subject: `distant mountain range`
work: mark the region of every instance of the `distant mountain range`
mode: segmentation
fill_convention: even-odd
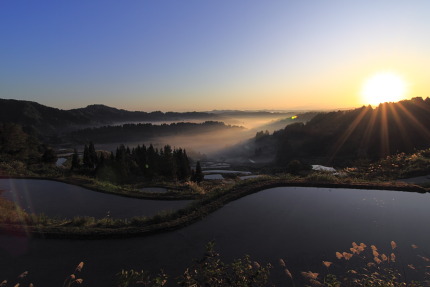
[[[188,122],[222,121],[234,116],[239,117],[266,117],[281,118],[287,114],[291,116],[291,113],[276,113],[264,111],[219,111],[218,113],[206,112],[166,112],[156,111],[152,112],[134,111],[129,111],[98,104],[76,109],[64,110],[43,105],[36,102],[11,99],[0,99],[0,122],[13,123],[23,126],[25,131],[36,136],[45,141],[50,142],[60,142],[62,137],[76,131],[91,128],[104,127],[112,125],[120,125],[132,123],[161,123]],[[201,126],[195,125],[187,125],[196,129],[210,126],[206,124]],[[156,130],[155,125],[150,129]],[[218,129],[222,125],[216,125]],[[212,129],[215,125],[210,125]],[[223,128],[229,128],[228,125]]]
[[[0,121],[5,122],[13,122],[24,126],[31,125],[38,126],[71,127],[94,125],[105,125],[120,122],[137,122],[146,121],[150,122],[159,121],[174,121],[186,119],[213,119],[217,115],[203,112],[186,112],[182,113],[174,112],[169,112],[165,113],[158,111],[148,113],[140,111],[128,111],[114,108],[103,105],[90,105],[84,108],[73,109],[69,110],[63,110],[42,105],[35,102],[10,99],[0,99]]]
[[[90,105],[84,108],[65,110],[49,107],[32,101],[28,101],[11,99],[0,99],[0,122],[12,122],[25,126],[29,125],[40,126],[50,126],[66,128],[67,127],[71,128],[75,127],[101,125],[108,125],[118,123],[143,122],[175,121],[192,120],[219,120],[227,116],[249,116],[253,117],[262,116],[266,117],[271,116],[279,118],[285,115],[290,115],[294,112],[245,111],[233,110],[229,110],[206,112],[167,112],[155,111],[151,112],[135,111],[129,111],[115,108],[99,104]]]

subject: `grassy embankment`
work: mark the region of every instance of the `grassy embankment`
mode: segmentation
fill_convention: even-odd
[[[263,176],[258,178],[234,182],[203,183],[203,185],[189,184],[190,188],[200,194],[198,199],[185,208],[174,212],[163,212],[152,217],[136,217],[129,219],[123,219],[107,218],[97,219],[90,217],[76,217],[72,219],[54,219],[41,215],[30,215],[17,208],[13,204],[5,202],[1,203],[0,229],[52,238],[111,238],[141,236],[164,231],[177,229],[197,221],[225,205],[227,203],[247,195],[269,188],[287,186],[299,186],[333,188],[378,189],[418,192],[427,192],[428,190],[419,186],[393,182],[367,182],[360,180],[348,178],[340,178],[332,175],[321,173],[313,173],[304,178],[296,177],[287,174],[275,176]],[[109,187],[105,192],[116,193],[116,187],[107,185],[101,185],[91,188],[97,190]],[[82,186],[89,187],[88,182],[80,182]],[[124,196],[125,190],[119,193]]]

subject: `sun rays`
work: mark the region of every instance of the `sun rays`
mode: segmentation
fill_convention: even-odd
[[[336,142],[333,143],[329,156],[331,162],[342,150],[343,154],[351,143],[358,143],[359,148],[350,151],[357,155],[365,158],[371,155],[375,155],[384,157],[400,151],[412,151],[414,141],[411,137],[419,138],[421,143],[430,141],[430,130],[422,123],[423,117],[430,112],[426,107],[422,98],[415,98],[408,101],[402,101],[395,103],[384,103],[375,108],[369,107],[363,107],[357,111],[349,120]]]
[[[360,93],[363,100],[368,106],[363,108],[356,113],[332,147],[329,159],[330,163],[341,150],[347,148],[349,141],[356,141],[360,142],[358,149],[354,151],[358,156],[366,158],[371,153],[376,153],[380,156],[386,156],[391,154],[399,149],[399,144],[402,148],[412,146],[412,141],[408,136],[412,130],[420,134],[426,139],[430,140],[430,130],[420,122],[419,116],[410,111],[411,106],[416,111],[424,108],[420,105],[423,100],[420,98],[415,98],[410,101],[403,101],[408,93],[409,84],[404,78],[395,72],[386,71],[374,74],[365,80]],[[371,105],[377,107],[372,109]],[[409,105],[408,108],[403,105]],[[396,141],[397,145],[392,142]]]

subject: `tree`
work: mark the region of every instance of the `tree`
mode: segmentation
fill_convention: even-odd
[[[94,142],[90,142],[88,150],[89,152],[89,156],[91,164],[92,167],[96,166],[98,162],[98,159],[94,144],[92,143]]]
[[[191,170],[188,157],[187,156],[186,151],[181,149],[175,149],[173,153],[174,161],[175,159],[176,171],[176,175],[179,180],[187,180],[190,178],[191,174]]]
[[[57,157],[53,149],[51,148],[46,148],[42,156],[42,161],[45,163],[55,163],[57,161]]]
[[[89,149],[87,145],[85,144],[84,148],[83,159],[83,163],[84,167],[88,168],[92,168],[94,167],[92,162],[91,159]]]
[[[163,150],[160,149],[160,155],[161,159],[160,164],[160,174],[168,178],[172,178],[176,174],[175,169],[175,165],[173,160],[172,149],[170,145],[165,145]]]
[[[80,161],[78,153],[75,147],[72,157],[71,170],[79,169],[80,167]]]
[[[198,182],[196,183],[200,183],[204,178],[204,175],[202,171],[201,164],[200,166],[200,161],[197,161],[196,166],[196,167],[193,177],[193,181]]]
[[[292,160],[288,163],[287,168],[287,172],[288,172],[294,175],[298,175],[301,169],[302,165],[300,161],[296,160]]]
[[[24,161],[28,163],[32,163],[39,162],[41,158],[41,153],[43,153],[44,149],[36,138],[27,134],[20,125],[15,124],[11,123],[0,123],[0,156],[10,159]]]

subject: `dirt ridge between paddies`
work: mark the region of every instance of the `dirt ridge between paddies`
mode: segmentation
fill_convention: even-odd
[[[54,177],[32,176],[6,176],[2,175],[0,179],[23,179],[42,180],[46,180],[64,183],[73,185],[77,186],[94,191],[102,193],[115,195],[119,196],[139,199],[158,200],[194,200],[200,198],[200,195],[188,192],[178,193],[161,193],[141,192],[137,192],[132,190],[128,190],[122,187],[113,185],[111,189],[101,186],[101,183],[96,180],[90,178],[72,177]],[[169,190],[174,189],[178,190],[181,188],[162,185],[151,185],[151,187],[158,187],[165,188]],[[186,190],[182,188],[181,190]]]
[[[0,228],[3,234],[19,234],[29,236],[44,238],[69,239],[108,239],[133,237],[151,235],[151,234],[175,230],[193,223],[205,217],[230,202],[250,194],[274,187],[310,187],[333,188],[363,189],[370,190],[386,190],[425,193],[429,190],[416,185],[384,183],[333,183],[307,182],[298,180],[268,179],[261,179],[257,181],[244,182],[227,189],[211,194],[193,203],[189,206],[170,214],[156,223],[150,220],[145,224],[141,226],[134,225],[95,227],[97,226],[83,227],[67,226],[67,223],[55,226],[33,226],[13,224],[0,224]]]

